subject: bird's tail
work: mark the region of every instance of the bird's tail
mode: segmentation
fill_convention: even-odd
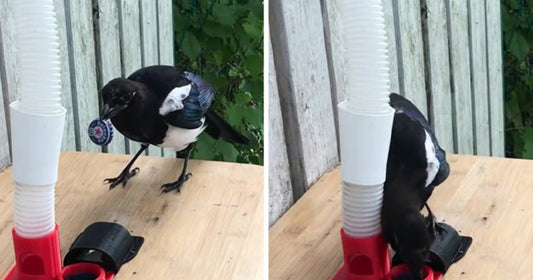
[[[206,113],[206,122],[207,126],[205,130],[210,136],[216,139],[221,139],[230,142],[242,144],[247,144],[250,140],[244,136],[233,128],[215,112],[210,108]]]

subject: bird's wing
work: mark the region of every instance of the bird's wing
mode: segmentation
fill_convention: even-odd
[[[164,116],[165,121],[170,124],[179,127],[192,129],[197,128],[204,124],[204,117],[210,106],[215,94],[215,89],[199,76],[189,72],[184,72],[184,76],[190,81],[191,89],[189,95],[183,101],[183,109],[173,111],[170,113]]]

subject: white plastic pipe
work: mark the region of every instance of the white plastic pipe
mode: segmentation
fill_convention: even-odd
[[[381,0],[343,0],[341,5],[342,11],[343,38],[347,63],[346,100],[338,105],[339,119],[341,161],[341,171],[343,182],[343,228],[346,234],[353,237],[362,238],[372,236],[381,232],[380,218],[388,152],[394,111],[389,105],[389,67],[383,8]]]
[[[66,111],[61,104],[59,41],[53,0],[19,0],[11,2],[14,6],[18,65],[19,69],[19,89],[20,99],[10,104],[12,150],[13,158],[14,204],[14,211],[15,231],[19,236],[27,238],[35,238],[42,237],[52,232],[55,226],[54,205],[54,195],[57,178],[59,158]]]

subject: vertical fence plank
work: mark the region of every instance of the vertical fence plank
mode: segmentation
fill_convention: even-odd
[[[461,0],[447,0],[449,39],[450,49],[452,98],[454,117],[454,134],[456,146],[456,152],[464,154],[474,154],[474,145],[472,104],[471,83],[469,40],[469,30],[468,5],[467,1]]]
[[[141,28],[141,39],[142,61],[142,66],[144,67],[158,64],[158,41],[157,10],[157,2],[152,0],[141,0],[140,14]],[[162,156],[162,149],[151,145],[147,150],[147,155],[158,156]]]
[[[96,79],[95,56],[95,48],[93,32],[92,9],[92,0],[69,1],[65,0],[65,6],[67,13],[67,21],[69,41],[70,64],[73,106],[75,112],[76,132],[79,143],[78,149],[85,151],[101,151],[101,148],[90,141],[87,131],[87,127],[92,120],[97,117],[99,113],[98,106],[98,97]]]
[[[98,91],[111,80],[121,76],[120,44],[119,19],[118,1],[98,0],[97,3],[95,20],[98,21],[94,24],[95,28],[98,82]],[[125,153],[125,137],[119,133],[115,133],[112,141],[107,147],[107,152],[112,153]]]
[[[72,101],[72,87],[70,79],[70,72],[69,57],[67,33],[66,16],[65,5],[64,0],[55,0],[56,14],[57,18],[59,42],[61,70],[61,93],[62,102],[67,111],[66,115],[65,124],[62,142],[62,150],[71,151],[75,151],[76,149],[75,128],[73,106]]]
[[[383,1],[385,20],[387,37],[389,62],[390,91],[392,92],[399,93],[400,91],[398,72],[398,62],[396,40],[396,36],[394,12],[394,6],[393,1],[397,0],[385,0]]]
[[[429,115],[440,144],[445,150],[452,152],[454,149],[453,139],[452,106],[451,101],[450,70],[448,41],[447,22],[446,3],[440,0],[426,0],[424,10],[424,23],[426,35],[425,37],[426,55],[427,83],[429,102]]]
[[[159,64],[164,65],[174,65],[174,41],[172,5],[172,0],[157,0],[157,18],[158,30]],[[176,155],[175,151],[171,149],[162,149],[163,156],[168,157],[175,157]]]
[[[319,0],[309,0],[288,1],[272,0],[270,4],[270,19],[272,42],[283,117],[285,121],[285,133],[292,177],[293,194],[296,200],[303,194],[310,184],[317,180],[325,171],[338,162],[337,145],[327,63],[320,4]]]
[[[4,108],[4,102],[3,97],[0,101],[0,170],[6,167],[10,162],[10,157],[9,142],[7,130],[6,117]],[[2,81],[0,78],[0,96],[3,96]],[[3,57],[0,56],[0,58],[3,62]],[[1,35],[1,25],[0,27],[0,37]],[[1,51],[0,54],[1,56]]]
[[[140,19],[140,10],[138,1],[128,0],[120,0],[120,5],[119,10],[120,14],[119,18],[120,26],[121,53],[122,69],[122,74],[125,78],[141,67],[141,52]],[[140,146],[137,142],[127,140],[127,151],[134,154],[139,150]]]
[[[470,26],[471,73],[472,77],[473,109],[474,113],[475,149],[477,155],[490,155],[490,139],[489,116],[487,68],[487,45],[486,36],[485,13],[485,1],[469,0]]]
[[[428,115],[425,80],[424,59],[422,33],[420,10],[420,4],[419,0],[405,0],[403,1],[394,1],[395,17],[397,32],[397,42],[399,61],[399,80],[401,94],[413,102],[427,118]]]
[[[269,225],[271,225],[293,204],[293,196],[289,168],[289,164],[287,156],[287,151],[283,129],[283,120],[281,112],[280,101],[272,52],[269,52],[269,62],[270,66],[268,79],[269,87],[269,167]]]
[[[501,29],[496,27],[501,27],[500,9],[500,5],[499,1],[486,1],[486,18],[487,34],[488,84],[490,107],[491,145],[491,155],[501,157],[505,156],[504,131],[504,104],[502,68],[502,44]]]

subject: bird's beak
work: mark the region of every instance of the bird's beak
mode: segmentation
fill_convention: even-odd
[[[100,114],[100,118],[104,120],[108,119],[115,115],[114,113],[116,113],[114,108],[112,108],[107,104],[105,104]]]

